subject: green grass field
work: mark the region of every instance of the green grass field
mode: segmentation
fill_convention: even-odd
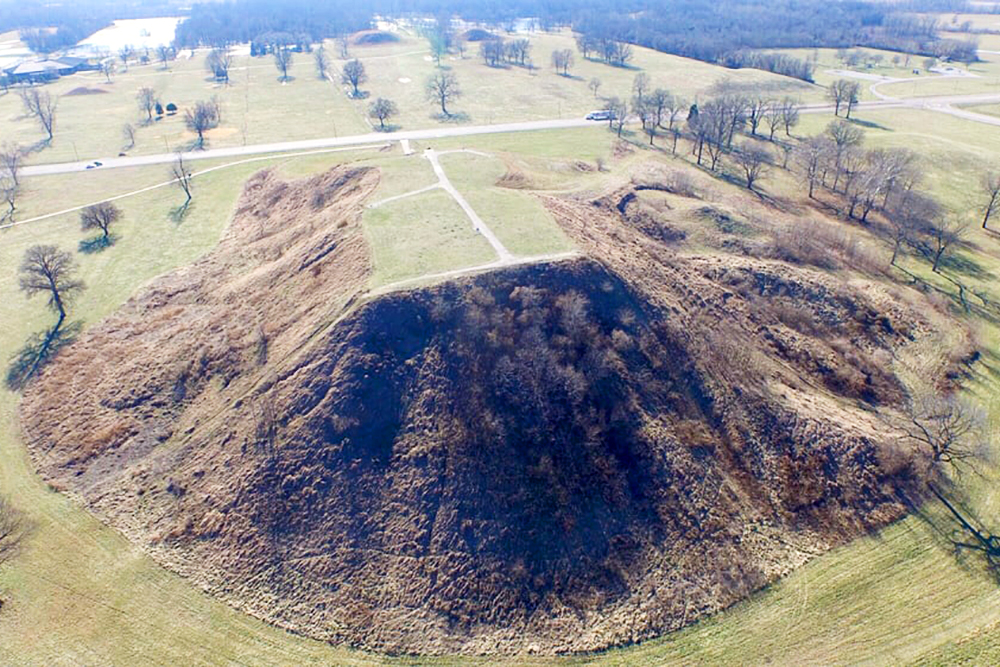
[[[466,153],[454,153],[442,156],[440,160],[453,184],[508,249],[515,255],[526,256],[564,252],[572,249],[572,244],[546,210],[534,196],[527,192],[502,188],[495,185],[507,170],[498,158]]]
[[[993,663],[1000,657],[1000,590],[974,557],[958,560],[925,518],[912,516],[876,534],[825,554],[730,610],[667,637],[597,656],[531,660],[383,659],[290,635],[231,610],[162,568],[67,498],[49,490],[34,474],[16,428],[16,395],[0,389],[0,486],[37,526],[23,554],[0,571],[0,590],[8,602],[0,613],[0,662],[7,664],[440,664],[805,664]],[[395,148],[286,158],[282,155],[218,170],[195,179],[195,203],[180,223],[170,216],[183,197],[174,189],[155,190],[119,201],[125,213],[118,244],[102,253],[78,257],[88,288],[72,311],[89,325],[110,313],[147,281],[169,269],[190,263],[218,241],[246,176],[272,163],[289,176],[302,176],[347,160],[380,167],[384,176],[375,200],[409,192],[435,182],[433,172],[419,154],[404,158]],[[474,233],[458,207],[439,190],[365,211],[364,224],[375,255],[375,286],[427,272],[483,263],[494,258],[490,247]],[[928,174],[925,184],[957,212],[969,209],[969,193],[983,164],[1000,153],[1000,131],[930,111],[888,110],[858,114],[868,124],[867,144],[907,147],[921,154]],[[603,127],[432,141],[434,149],[469,147],[496,154],[548,190],[599,186],[605,178],[620,178],[629,161],[656,154],[650,151],[616,162],[611,158],[612,137]],[[451,179],[515,252],[561,247],[564,240],[528,192],[504,190],[493,185],[506,168],[500,159],[454,154],[440,158]],[[0,232],[0,261],[10,269],[0,275],[0,349],[7,359],[29,335],[52,321],[41,300],[26,301],[16,287],[15,269],[26,246],[51,242],[71,250],[83,236],[74,213]],[[164,182],[166,166],[27,179],[21,219]],[[980,271],[956,276],[995,299],[999,299],[1000,240],[975,228],[963,253]],[[988,520],[1000,514],[1000,472],[990,466],[967,484],[973,507]],[[982,371],[968,389],[989,411],[992,436],[1000,422],[1000,377]],[[909,257],[903,265],[931,285],[953,296],[955,285],[929,272],[925,261]],[[798,186],[790,175],[777,170],[764,187],[775,194],[791,195]],[[594,161],[608,159],[612,171],[606,175],[573,172],[572,160]],[[984,346],[993,351],[1000,342],[1000,327],[984,320],[977,323]],[[833,115],[804,115],[798,135],[820,132]],[[941,509],[932,504],[925,509],[930,520],[941,520]],[[501,72],[515,86],[525,71]],[[0,98],[0,117],[9,101]],[[483,68],[476,60],[460,66]],[[198,163],[198,170],[221,164]],[[390,47],[405,54],[406,44]]]

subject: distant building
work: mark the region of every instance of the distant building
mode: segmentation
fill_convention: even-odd
[[[95,70],[99,68],[99,64],[93,59],[71,56],[63,56],[53,60],[29,61],[22,62],[3,71],[10,83],[40,83],[49,82],[64,76],[83,71]]]
[[[17,83],[38,83],[50,81],[57,79],[60,75],[60,65],[52,61],[44,60],[46,61],[25,62],[18,65],[9,70],[8,74],[12,82]]]

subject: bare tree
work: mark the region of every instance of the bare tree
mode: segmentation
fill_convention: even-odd
[[[157,96],[155,91],[149,87],[142,87],[137,90],[136,99],[140,112],[146,113],[146,124],[152,123],[153,114],[156,108],[157,102]]]
[[[799,102],[793,98],[789,97],[785,97],[780,104],[779,108],[782,120],[782,124],[787,137],[791,137],[790,133],[792,128],[798,125],[800,119]]]
[[[763,120],[768,129],[768,140],[774,143],[774,137],[778,129],[781,128],[783,120],[780,108],[780,104],[776,104],[767,109],[763,117]]]
[[[346,63],[343,68],[341,80],[343,84],[347,84],[352,86],[352,97],[357,98],[361,96],[359,85],[367,81],[368,77],[363,64],[360,60],[355,59]]]
[[[967,225],[959,219],[945,215],[941,215],[929,221],[924,233],[930,238],[933,245],[932,252],[933,261],[932,271],[939,272],[940,264],[947,252],[959,243],[967,230]]]
[[[512,64],[517,64],[523,67],[528,65],[531,46],[531,42],[527,39],[521,38],[512,40],[506,44],[506,51],[508,59]]]
[[[758,130],[761,124],[771,112],[775,105],[775,101],[760,95],[754,95],[749,98],[747,105],[747,113],[746,117],[751,129],[751,135],[756,136]],[[773,129],[771,135],[773,138]]]
[[[118,56],[124,67],[125,71],[128,71],[128,63],[135,53],[134,47],[130,45],[124,45],[118,49]]]
[[[935,463],[949,464],[953,467],[958,467],[984,455],[983,438],[984,415],[967,403],[953,396],[938,396],[932,395],[918,398],[907,407],[905,416],[900,425],[904,440],[913,443]]]
[[[589,80],[588,87],[593,93],[595,98],[597,97],[600,88],[602,84],[601,79],[594,77]]]
[[[212,49],[206,58],[205,64],[208,71],[212,73],[217,81],[221,81],[228,85],[229,81],[229,74],[232,64],[232,56],[227,48],[217,47]]]
[[[996,171],[990,171],[983,175],[980,183],[980,187],[985,197],[986,201],[982,208],[983,215],[982,224],[982,229],[987,229],[987,225],[991,217],[1000,207],[1000,172]]]
[[[276,67],[281,74],[281,79],[282,83],[286,83],[289,79],[288,72],[293,63],[293,53],[289,47],[283,45],[275,48],[273,54],[274,62]]]
[[[749,190],[754,191],[754,185],[767,174],[772,163],[772,157],[769,151],[759,146],[744,145],[736,154],[736,159],[737,163],[745,175],[746,185]]]
[[[650,76],[644,72],[641,72],[634,77],[632,90],[634,98],[640,103],[642,102],[645,95],[648,91],[650,86]]]
[[[644,101],[652,113],[652,120],[655,126],[662,127],[664,119],[667,115],[667,109],[672,102],[672,96],[666,89],[658,88],[646,94]]]
[[[20,512],[13,507],[5,497],[0,496],[0,565],[10,561],[18,552],[27,534],[27,524]]]
[[[657,125],[656,118],[656,107],[651,102],[649,98],[641,99],[637,97],[633,102],[633,111],[639,119],[643,130],[648,134],[650,141],[650,146],[654,145],[654,141],[656,134]]]
[[[452,72],[444,71],[439,71],[427,79],[425,86],[425,94],[428,100],[432,102],[440,105],[443,115],[451,117],[451,114],[447,110],[447,104],[462,95],[461,90],[456,76]]]
[[[846,94],[844,102],[846,103],[846,118],[850,120],[852,111],[857,103],[859,102],[860,88],[860,83],[856,82],[851,82],[846,88]]]
[[[622,136],[624,126],[626,122],[628,114],[628,106],[626,101],[617,97],[612,97],[608,102],[607,107],[610,112],[609,124],[615,127],[618,137]]]
[[[219,106],[218,101],[200,101],[196,103],[194,108],[185,110],[185,124],[188,129],[196,133],[198,137],[198,148],[204,147],[204,134],[205,132],[218,126],[220,119]]]
[[[0,223],[7,221],[13,222],[16,209],[16,200],[20,189],[18,184],[8,174],[0,174],[0,197],[6,205],[7,209],[0,218]]]
[[[499,67],[503,66],[506,52],[506,46],[504,40],[498,37],[494,37],[480,42],[480,54],[485,64],[490,67]]]
[[[398,108],[394,102],[388,99],[379,97],[369,105],[369,117],[378,119],[380,123],[380,129],[384,130],[386,127],[385,122],[398,113]]]
[[[739,112],[735,106],[722,99],[713,99],[699,107],[697,115],[689,116],[689,125],[695,137],[695,149],[698,164],[701,165],[703,152],[707,152],[710,160],[710,167],[712,171],[716,170],[719,160],[727,145],[729,136],[732,126],[732,115]]]
[[[842,107],[847,107],[847,118],[850,118],[850,114],[851,110],[858,100],[858,96],[860,92],[860,87],[859,83],[845,79],[840,79],[831,83],[827,91],[827,98],[834,102],[835,108],[835,115],[839,116],[840,111]]]
[[[573,53],[571,49],[562,49],[553,51],[551,56],[553,68],[558,72],[561,72],[563,76],[568,76],[568,70],[573,64]]]
[[[189,204],[192,199],[192,185],[191,181],[193,176],[183,158],[182,154],[178,153],[172,166],[171,173],[174,181],[186,196],[185,207]]]
[[[823,165],[831,149],[831,141],[824,137],[812,137],[804,142],[795,153],[795,161],[800,169],[801,178],[808,188],[808,195],[810,199],[815,199],[815,188],[822,182]]]
[[[5,175],[9,177],[15,185],[20,185],[20,180],[19,176],[24,153],[20,146],[14,143],[6,142],[0,145],[0,175]]]
[[[136,128],[130,123],[123,124],[122,133],[123,137],[127,143],[126,142],[125,150],[129,150],[135,146],[136,140]]]
[[[84,232],[94,229],[99,229],[102,233],[102,239],[107,242],[110,238],[110,232],[111,226],[121,218],[121,210],[111,202],[106,201],[100,203],[88,206],[83,209],[80,214],[81,228]]]
[[[914,244],[920,231],[927,228],[929,221],[938,218],[941,214],[941,208],[934,199],[921,193],[910,191],[902,191],[891,199],[886,209],[886,217],[892,229],[893,251],[890,262],[890,266],[895,266],[900,251],[904,245]]]
[[[850,150],[857,148],[863,142],[864,134],[861,129],[842,121],[833,121],[827,126],[826,135],[832,140],[834,147],[833,153],[835,172],[835,178],[833,188],[836,191],[844,169],[844,159]]]
[[[330,64],[329,56],[324,47],[320,46],[314,53],[314,60],[318,78],[325,81],[328,77],[328,72]]]
[[[106,78],[106,82],[110,84],[112,82],[112,78],[116,71],[116,64],[111,58],[103,59],[100,64],[100,70]]]
[[[59,329],[66,317],[66,310],[74,297],[83,289],[84,284],[74,278],[75,264],[71,255],[53,245],[35,245],[27,249],[19,271],[19,287],[30,298],[39,293],[47,293],[49,297],[48,306],[58,314],[58,321],[54,328]]]
[[[36,119],[46,133],[49,141],[53,138],[56,108],[56,103],[52,98],[49,92],[32,87],[20,91],[22,102],[28,114]]]
[[[349,44],[348,40],[346,36],[336,38],[335,42],[339,55],[340,59],[345,60],[350,59],[349,48]]]
[[[163,69],[168,69],[168,64],[175,56],[175,51],[173,47],[169,45],[159,45],[156,50],[157,56]]]

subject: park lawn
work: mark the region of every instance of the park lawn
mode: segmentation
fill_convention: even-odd
[[[1000,117],[1000,104],[987,104],[983,105],[975,105],[963,106],[962,108],[975,112],[996,117]]]
[[[447,106],[452,118],[441,118],[441,108],[425,99],[424,83],[438,69],[424,39],[408,38],[391,46],[353,47],[350,53],[365,65],[368,81],[359,87],[368,97],[351,102],[359,115],[365,114],[372,99],[386,97],[396,102],[401,113],[390,122],[401,129],[434,127],[446,123],[486,124],[582,116],[604,104],[602,98],[608,96],[631,97],[633,80],[640,70],[650,75],[653,87],[664,87],[692,102],[717,82],[728,79],[761,83],[775,94],[822,95],[815,87],[800,81],[756,70],[734,70],[637,47],[631,68],[617,68],[583,58],[576,50],[571,32],[526,34],[532,43],[533,68],[514,67],[488,68],[478,55],[478,44],[470,43],[464,57],[450,53],[442,59],[442,68],[456,75],[463,95]],[[556,74],[549,62],[552,51],[567,48],[574,50],[575,64],[567,77]],[[597,97],[588,87],[588,82],[595,77],[602,81]],[[337,59],[335,78],[338,83],[344,61]],[[340,84],[346,98],[348,86]]]
[[[370,129],[335,86],[316,77],[310,55],[300,53],[290,73],[296,78],[282,85],[270,60],[235,56],[228,86],[215,83],[204,69],[205,51],[199,49],[191,59],[187,50],[164,71],[158,64],[132,67],[114,76],[111,84],[98,72],[85,72],[63,78],[42,88],[58,98],[54,141],[47,148],[38,144],[46,137],[33,119],[24,116],[20,98],[12,92],[0,96],[0,137],[36,149],[29,158],[30,163],[60,162],[114,156],[126,148],[122,127],[129,122],[137,128],[137,144],[126,152],[131,155],[163,153],[193,148],[196,137],[184,127],[183,110],[198,101],[218,96],[222,103],[222,124],[207,133],[206,147],[220,147],[363,133]],[[134,96],[140,87],[152,87],[165,105],[173,101],[181,111],[145,126]]]
[[[825,91],[833,81],[847,77],[831,73],[831,70],[844,70],[856,72],[860,74],[900,78],[914,78],[913,68],[922,68],[922,58],[918,56],[910,56],[910,63],[906,65],[906,54],[884,50],[862,47],[848,49],[871,55],[878,54],[882,56],[880,64],[869,67],[863,64],[850,68],[836,56],[841,49],[822,48],[777,49],[773,51],[814,63],[814,79],[818,90],[803,97],[805,101],[824,101]],[[869,89],[874,81],[857,78],[861,85],[860,100],[865,101],[879,99]],[[893,57],[899,57],[902,61],[897,65],[893,64]]]
[[[949,65],[962,70],[966,70],[975,75],[970,77],[944,77],[926,73],[905,82],[888,83],[880,85],[878,89],[881,94],[903,98],[931,96],[986,94],[1000,94],[1000,57],[984,53],[980,62],[974,63],[966,67],[958,63]]]
[[[489,243],[473,229],[472,224],[457,203],[444,190],[432,190],[425,193],[387,203],[376,208],[366,209],[362,218],[372,253],[373,271],[371,287],[376,288],[395,282],[417,278],[424,275],[485,264],[498,259]]]
[[[451,153],[440,157],[440,161],[453,184],[509,251],[517,256],[527,256],[565,252],[573,249],[573,245],[538,199],[528,192],[499,187],[495,183],[507,172],[504,164],[499,158],[469,153]]]

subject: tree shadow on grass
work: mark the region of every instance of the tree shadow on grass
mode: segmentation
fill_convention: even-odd
[[[846,121],[863,128],[880,130],[888,132],[894,131],[888,127],[875,122],[851,118]]]
[[[971,278],[983,280],[989,278],[989,273],[974,259],[965,254],[952,253],[942,257],[940,261],[940,268],[964,275]]]
[[[989,527],[976,513],[963,495],[951,484],[951,488],[939,489],[932,484],[929,489],[946,511],[936,512],[930,507],[925,506],[915,510],[915,515],[929,527],[939,547],[951,552],[957,564],[965,571],[974,573],[977,568],[972,559],[978,558],[996,584],[1000,585],[1000,536],[992,532]]]
[[[118,237],[114,234],[107,236],[102,236],[81,240],[78,245],[78,251],[84,254],[92,254],[100,252],[114,245]]]
[[[9,363],[5,380],[8,388],[14,391],[21,391],[61,349],[75,340],[82,328],[82,324],[78,322],[73,322],[33,334],[22,348],[14,355]]]
[[[191,207],[191,201],[188,201],[183,204],[171,210],[168,214],[169,219],[176,224],[180,224],[186,217]]]
[[[440,122],[458,124],[469,122],[471,119],[470,115],[464,112],[455,112],[457,113],[442,114],[444,113],[433,114],[431,118]]]

